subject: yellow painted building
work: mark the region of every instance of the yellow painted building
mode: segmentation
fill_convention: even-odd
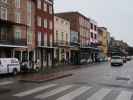
[[[101,55],[99,56],[106,57],[108,56],[108,47],[109,43],[110,39],[109,41],[110,33],[106,30],[108,29],[104,27],[100,27],[98,28],[99,40],[99,47],[101,51]]]

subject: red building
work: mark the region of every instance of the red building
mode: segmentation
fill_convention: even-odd
[[[53,4],[53,0],[35,0],[36,7],[35,8],[35,28],[36,40],[35,38],[36,42],[36,58],[35,56],[37,63],[38,61],[41,66],[41,67],[52,66],[53,62],[53,57],[54,53],[53,55],[54,50],[53,46],[54,32],[54,15]]]

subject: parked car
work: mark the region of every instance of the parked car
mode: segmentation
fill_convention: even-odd
[[[122,67],[123,63],[123,60],[121,56],[112,56],[111,59],[111,66],[117,65],[121,65]]]
[[[29,62],[26,60],[22,62],[21,65],[21,72],[28,72],[32,70],[32,62],[30,60]]]
[[[93,63],[92,62],[92,59],[88,59],[87,62],[89,64]]]
[[[86,64],[87,62],[87,60],[85,59],[81,59],[80,62],[80,64]]]
[[[0,74],[11,74],[15,75],[20,72],[20,64],[18,60],[19,59],[13,58],[0,58]]]

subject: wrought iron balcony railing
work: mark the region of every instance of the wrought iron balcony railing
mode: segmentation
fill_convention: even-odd
[[[10,39],[6,40],[0,39],[0,44],[4,45],[8,45],[19,46],[26,46],[27,44],[27,40],[25,39]]]
[[[37,46],[40,47],[48,46],[48,45],[47,41],[37,41]]]
[[[54,41],[54,46],[69,46],[71,44],[69,42],[65,41]]]

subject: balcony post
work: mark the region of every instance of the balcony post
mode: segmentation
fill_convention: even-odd
[[[28,62],[28,68],[30,66],[29,57],[29,49],[27,50],[28,56],[27,55]]]
[[[12,52],[12,57],[15,58],[15,49],[13,49]]]
[[[21,58],[20,59],[22,63],[23,60],[23,51],[21,49]]]

